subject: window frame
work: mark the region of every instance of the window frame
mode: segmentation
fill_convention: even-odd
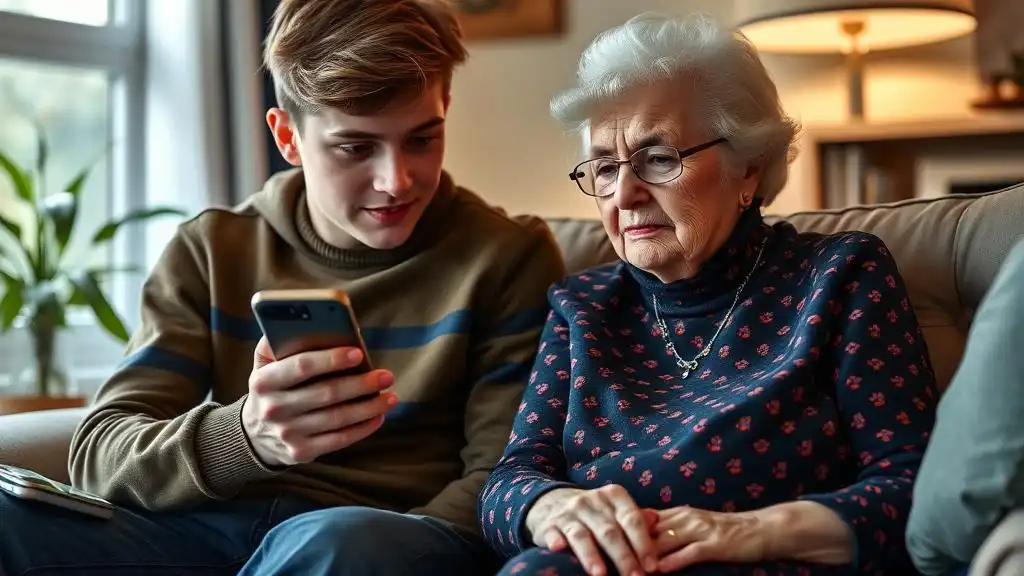
[[[145,191],[146,53],[145,40],[146,2],[138,0],[109,0],[110,18],[105,26],[97,26],[56,20],[0,10],[0,57],[53,65],[103,70],[111,80],[107,105],[110,135],[114,143],[107,166],[112,216],[144,207],[147,202]],[[146,265],[145,233],[138,227],[128,226],[112,242],[111,261],[139,266]],[[122,315],[133,307],[133,299],[137,298],[140,281],[127,274],[116,277],[108,287],[111,303]],[[69,327],[100,327],[89,312],[68,314]]]

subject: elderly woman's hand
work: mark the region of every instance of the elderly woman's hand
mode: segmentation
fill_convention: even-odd
[[[744,563],[764,560],[767,543],[765,530],[756,514],[748,513],[721,513],[683,506],[659,511],[659,518],[654,530],[657,535],[655,542],[659,557],[658,568],[660,572],[674,572],[699,563],[714,562]]]
[[[780,503],[766,508],[736,513],[715,512],[683,506],[659,511],[657,523],[654,528],[655,542],[659,557],[658,568],[659,572],[675,572],[696,564],[712,562],[743,563],[778,560],[789,560],[830,565],[843,565],[852,562],[854,551],[854,539],[851,530],[837,514],[821,504],[810,501],[794,501]]]
[[[631,576],[654,572],[657,568],[657,554],[651,533],[658,516],[654,510],[640,509],[623,486],[609,485],[600,488],[585,490],[569,488],[559,488],[546,493],[537,500],[527,514],[526,524],[535,544],[556,551],[570,548],[590,576],[602,576],[608,573],[601,556],[601,549],[606,553],[621,576]]]

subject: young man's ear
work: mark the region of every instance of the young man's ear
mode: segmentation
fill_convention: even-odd
[[[292,123],[288,113],[280,108],[275,107],[267,110],[266,120],[282,157],[290,164],[294,166],[301,166],[302,162],[298,147],[299,134],[296,126]]]

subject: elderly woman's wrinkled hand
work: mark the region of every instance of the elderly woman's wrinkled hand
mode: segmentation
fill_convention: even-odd
[[[678,571],[696,564],[711,562],[746,563],[765,560],[766,536],[760,521],[755,515],[744,513],[720,513],[684,506],[659,511],[657,524],[654,529],[656,535],[655,544],[659,556],[658,571],[665,573]]]
[[[603,576],[609,573],[602,559],[601,550],[609,557],[620,575],[631,576],[654,572],[657,568],[657,553],[651,532],[658,517],[656,511],[639,508],[625,489],[619,485],[608,485],[600,488],[585,490],[570,488],[555,489],[541,496],[533,505],[527,516],[526,523],[536,545],[558,551],[570,548],[590,576]]]

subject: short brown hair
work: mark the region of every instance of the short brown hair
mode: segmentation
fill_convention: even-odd
[[[455,67],[465,61],[467,55],[458,23],[447,0],[281,0],[274,13],[264,49],[264,65],[272,74],[278,105],[296,118],[328,108],[336,108],[353,115],[371,114],[402,98],[421,93],[430,82],[440,78],[447,94]]]

